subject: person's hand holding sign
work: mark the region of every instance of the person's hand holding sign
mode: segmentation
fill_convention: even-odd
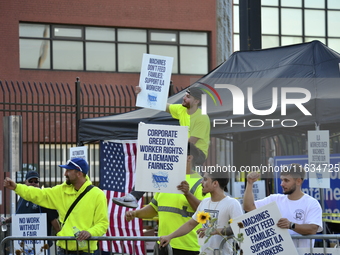
[[[178,190],[180,190],[185,194],[183,195],[188,195],[189,191],[189,183],[186,181],[182,181],[180,185],[177,186]]]
[[[285,229],[290,229],[291,227],[291,222],[286,218],[280,218],[280,219],[277,224],[278,227]]]
[[[135,88],[135,92],[137,96],[141,91],[142,90],[140,86],[136,86]]]

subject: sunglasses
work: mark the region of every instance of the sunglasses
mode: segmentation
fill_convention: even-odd
[[[27,182],[31,183],[35,183],[36,184],[40,182],[37,180],[30,180]]]
[[[83,172],[82,168],[77,164],[72,161],[73,160],[68,160],[67,163],[67,165],[71,164],[75,166],[82,172]]]

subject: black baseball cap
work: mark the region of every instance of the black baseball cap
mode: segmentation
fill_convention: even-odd
[[[38,173],[38,172],[31,170],[32,171],[28,171],[25,178],[27,180],[33,179],[34,178],[39,179],[40,177]]]
[[[201,101],[201,96],[203,93],[203,92],[200,88],[196,87],[193,87],[186,90],[188,91],[185,91],[196,99]]]

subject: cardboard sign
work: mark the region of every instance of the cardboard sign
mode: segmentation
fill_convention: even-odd
[[[143,54],[142,66],[141,69],[139,85],[141,88],[141,92],[137,96],[136,106],[150,108],[152,109],[165,111],[168,97],[169,88],[173,62],[173,57],[160,56],[156,55],[148,54]]]
[[[82,158],[86,160],[87,162],[88,160],[88,150],[87,152],[88,147],[86,146],[81,146],[79,147],[71,147],[70,150],[70,159],[77,158]]]
[[[138,131],[137,163],[136,166],[136,190],[141,191],[155,192],[174,193],[182,194],[176,187],[185,179],[187,158],[188,136],[188,126],[157,125],[140,123]]]
[[[329,146],[330,148],[329,139],[329,130],[324,130],[322,131],[308,131],[308,163],[304,167],[308,173],[309,183],[310,187],[321,188],[330,188],[330,172],[331,168],[330,163],[330,153]]]
[[[47,222],[45,213],[35,213],[31,214],[13,214],[12,217],[12,225],[11,223],[12,236],[21,237],[47,237],[47,228],[46,226]],[[22,241],[20,239],[14,241],[14,250],[24,250],[24,254],[31,255],[35,254],[33,248],[40,251],[40,250],[44,245],[44,240],[24,240],[24,245],[23,247],[20,245]]]
[[[256,181],[253,185],[253,189],[254,197],[255,201],[266,197],[265,190],[265,181],[263,180],[258,180],[260,181]],[[233,197],[235,197],[239,201],[242,206],[243,203],[243,199],[245,188],[245,183],[243,182],[234,182],[233,185]]]
[[[260,208],[254,210],[234,219],[231,225],[231,227],[236,237],[239,233],[243,233],[244,240],[241,244],[241,249],[243,249],[243,254],[251,254],[258,255],[267,254],[290,255],[298,255],[291,237],[287,229],[281,229],[276,225],[281,216],[281,214],[275,202],[274,202]]]

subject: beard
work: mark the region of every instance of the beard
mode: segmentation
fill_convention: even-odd
[[[182,106],[186,108],[190,108],[190,106],[186,103],[183,101],[182,104]]]
[[[289,195],[295,192],[296,188],[295,184],[292,188],[291,186],[291,189],[283,192],[284,194]]]
[[[67,178],[66,179],[66,183],[67,185],[71,185],[71,181]]]

